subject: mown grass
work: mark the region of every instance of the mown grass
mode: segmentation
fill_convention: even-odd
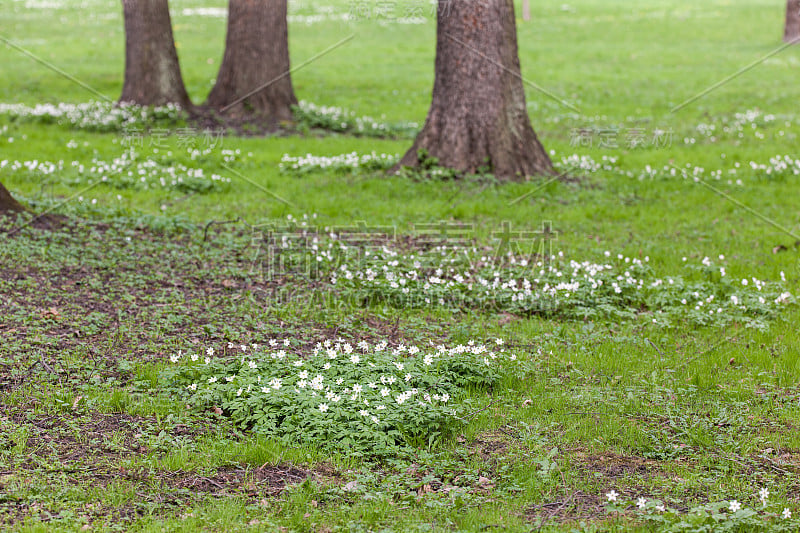
[[[49,206],[84,221],[50,233],[28,228],[0,240],[0,403],[0,524],[21,531],[58,529],[187,530],[520,530],[582,531],[648,529],[632,515],[605,514],[603,493],[654,497],[678,507],[733,498],[757,508],[757,489],[768,486],[771,499],[800,512],[797,472],[800,467],[798,309],[791,307],[765,331],[679,327],[661,330],[644,320],[632,322],[570,321],[473,311],[411,310],[330,302],[320,307],[306,296],[278,305],[250,279],[249,224],[317,214],[319,224],[332,226],[362,221],[411,233],[414,224],[450,220],[472,223],[484,244],[504,221],[532,230],[549,220],[558,232],[556,248],[577,259],[600,259],[604,250],[644,258],[661,272],[679,274],[685,258],[725,255],[728,276],[777,280],[784,271],[789,291],[797,292],[797,238],[800,228],[796,202],[797,176],[771,177],[748,166],[779,154],[797,157],[797,50],[790,47],[674,114],[670,109],[779,46],[784,6],[779,2],[637,2],[577,0],[566,5],[534,3],[532,21],[518,23],[523,76],[581,109],[573,112],[528,86],[529,107],[534,128],[556,161],[572,154],[619,157],[618,168],[635,173],[669,164],[727,170],[739,161],[741,185],[709,181],[729,198],[687,178],[635,179],[613,172],[573,171],[575,181],[499,184],[490,179],[440,182],[369,174],[283,174],[277,168],[283,154],[402,153],[411,141],[321,135],[226,139],[194,165],[232,179],[231,185],[207,194],[95,187],[86,192],[65,182],[78,175],[68,164],[119,157],[124,137],[0,118],[0,160],[67,161],[65,172],[48,175],[0,168],[0,182],[41,211]],[[273,336],[310,343],[334,336],[455,343],[500,337],[525,346],[537,372],[472,399],[483,407],[452,439],[393,462],[375,462],[348,455],[324,456],[312,445],[293,449],[235,427],[214,412],[194,412],[160,386],[159,373],[176,350],[258,340]],[[291,23],[291,54],[296,65],[351,33],[354,40],[293,75],[298,98],[392,121],[424,121],[433,80],[434,22],[422,25],[328,20],[308,25]],[[124,53],[121,11],[117,5],[94,2],[56,7],[16,1],[0,12],[0,34],[114,99],[120,92]],[[203,101],[223,53],[224,18],[184,15],[183,9],[224,6],[225,2],[171,1],[184,77],[193,100]],[[5,45],[0,48],[0,102],[84,102],[95,96]],[[573,145],[575,128],[611,127],[673,130],[669,145],[636,149]],[[695,128],[757,107],[779,119],[711,140]],[[185,162],[182,140],[172,135],[157,149]],[[221,148],[242,151],[230,166],[256,186],[226,170]],[[292,14],[320,14],[312,4],[295,3]],[[208,222],[240,219],[238,223],[202,232]],[[333,15],[349,12],[350,3],[329,1]],[[155,158],[152,136],[140,151]],[[442,488],[470,487],[457,498]]]

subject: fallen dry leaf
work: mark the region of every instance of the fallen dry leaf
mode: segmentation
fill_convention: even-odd
[[[49,308],[41,312],[40,315],[42,318],[46,318],[50,317],[54,319],[56,319],[60,318],[60,313],[57,309],[53,307],[49,307]]]
[[[483,476],[479,476],[478,483],[482,489],[489,489],[494,487],[494,485],[490,479]]]

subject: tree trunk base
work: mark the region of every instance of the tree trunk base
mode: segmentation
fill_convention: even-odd
[[[15,216],[29,213],[29,211],[12,196],[2,183],[0,183],[0,220],[7,217],[10,219]],[[48,214],[42,214],[32,218],[23,223],[25,227],[30,227],[43,230],[53,230],[63,227],[67,219],[64,215]],[[23,226],[15,225],[7,227],[4,223],[0,223],[0,232],[9,233],[15,233]]]
[[[783,41],[786,43],[796,43],[800,42],[800,0],[787,0],[786,18]]]
[[[176,50],[167,0],[123,0],[126,42],[125,77],[120,102],[137,104],[143,106],[163,106],[169,104],[175,104],[189,111],[192,105],[183,82]]]
[[[1,182],[0,185],[0,215],[21,213],[27,211],[24,206],[12,197],[10,193]]]
[[[438,160],[438,164],[464,174],[489,173],[502,180],[522,180],[531,175],[554,175],[552,163],[532,128],[528,114],[519,61],[513,0],[483,0],[479,1],[440,2],[437,20],[437,43],[434,86],[431,105],[424,127],[397,167],[417,167],[420,163],[419,155],[421,151]]]
[[[229,0],[225,50],[215,84],[208,96],[204,109],[215,111],[222,122],[244,126],[249,125],[257,128],[280,129],[281,125],[293,120],[292,106],[297,105],[290,74],[290,60],[288,44],[287,0]]]
[[[293,121],[277,121],[270,119],[265,119],[257,115],[240,116],[235,114],[221,113],[216,109],[204,105],[193,107],[189,113],[189,121],[199,130],[206,130],[245,137],[274,136],[297,134]]]

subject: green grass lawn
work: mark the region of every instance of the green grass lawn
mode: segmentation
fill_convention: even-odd
[[[490,176],[440,180],[355,169],[281,170],[283,157],[405,153],[412,139],[371,137],[321,131],[271,137],[208,137],[180,121],[159,120],[150,131],[97,130],[0,114],[0,182],[36,211],[67,214],[69,222],[51,232],[6,220],[0,250],[0,527],[13,530],[236,531],[795,531],[800,529],[800,367],[797,305],[774,302],[776,293],[798,293],[798,82],[799,48],[783,49],[697,99],[697,95],[780,48],[785,5],[779,1],[533,1],[531,21],[518,20],[520,57],[533,127],[567,180],[499,183]],[[436,431],[430,419],[407,421],[398,449],[382,448],[378,425],[373,449],[342,439],[313,437],[315,430],[345,431],[317,419],[317,402],[278,432],[240,424],[220,400],[191,394],[170,355],[214,352],[229,357],[239,344],[264,343],[271,338],[289,341],[289,353],[311,360],[316,343],[331,340],[421,347],[504,341],[521,368],[457,387]],[[386,245],[401,252],[399,270],[418,259],[429,276],[436,268],[418,237],[420,226],[442,221],[469,225],[475,260],[496,250],[496,234],[505,227],[534,231],[552,223],[552,261],[569,277],[569,260],[612,264],[614,276],[630,266],[616,255],[646,262],[643,288],[575,293],[540,313],[522,307],[506,294],[470,292],[458,305],[408,304],[390,286],[328,281],[335,267],[360,268],[357,262],[322,260],[326,275],[310,280],[294,271],[266,280],[260,270],[266,226],[284,227],[293,220],[334,230],[361,223],[398,232]],[[349,35],[353,40],[292,74],[299,100],[343,109],[387,124],[424,123],[433,79],[435,25],[428,6],[424,23],[408,24],[382,18],[345,21],[355,2],[332,0],[325,5],[290,1],[290,50],[295,66]],[[45,66],[47,62],[114,101],[121,91],[124,57],[122,14],[117,2],[9,0],[0,12],[0,35],[39,58],[39,62],[4,44],[0,46],[0,104],[84,103],[100,97]],[[184,79],[193,101],[201,104],[211,87],[223,52],[226,1],[172,0],[171,11]],[[713,311],[736,296],[755,298],[740,318]],[[717,295],[693,311],[677,302],[697,289]],[[497,275],[513,277],[516,267],[504,263]],[[398,13],[415,2],[399,0],[391,5]],[[719,501],[718,511],[687,512]],[[758,498],[765,486],[769,491],[766,508]]]

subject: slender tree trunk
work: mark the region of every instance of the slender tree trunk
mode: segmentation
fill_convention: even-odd
[[[155,105],[176,104],[188,110],[192,106],[182,79],[177,52],[175,46],[167,0],[122,0],[126,35],[126,60],[124,85],[120,101],[144,105]]]
[[[438,159],[440,165],[467,173],[474,173],[482,167],[488,167],[496,177],[503,179],[520,179],[530,175],[554,173],[551,161],[533,131],[528,114],[519,63],[513,0],[470,0],[458,1],[440,0],[438,9],[437,44],[432,102],[425,125],[398,166],[418,166],[418,152],[423,149],[430,156]]]
[[[206,104],[210,108],[229,116],[242,120],[276,124],[281,121],[292,120],[292,106],[297,104],[289,72],[290,64],[288,41],[287,0],[230,0],[225,51],[215,85],[209,95]]]
[[[787,0],[786,20],[783,40],[788,43],[800,40],[800,0]]]
[[[12,212],[21,212],[26,210],[17,200],[16,201],[2,183],[0,183],[0,215]]]

